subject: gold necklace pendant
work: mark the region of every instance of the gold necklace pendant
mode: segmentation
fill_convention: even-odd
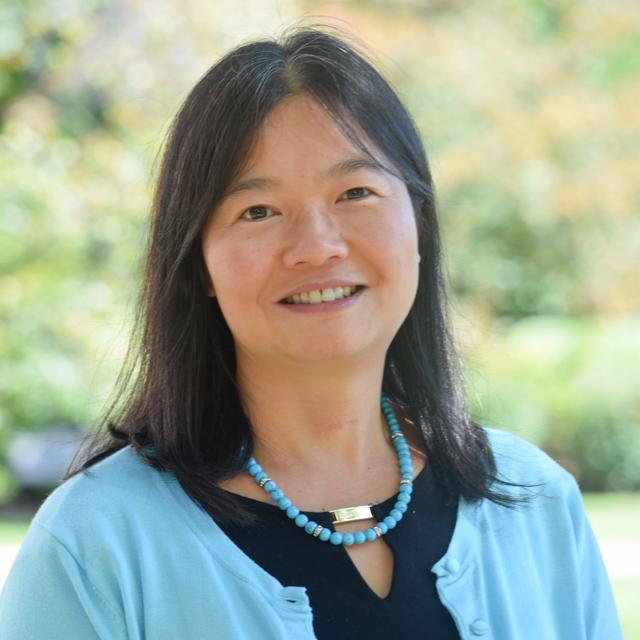
[[[371,505],[361,505],[363,506],[348,507],[335,510],[330,510],[334,518],[332,524],[334,525],[349,522],[353,522],[362,520],[373,519],[374,517],[371,511]]]

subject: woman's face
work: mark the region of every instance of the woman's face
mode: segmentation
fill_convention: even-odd
[[[238,364],[243,357],[255,362],[275,364],[382,357],[413,304],[418,282],[417,230],[409,194],[403,182],[385,172],[368,167],[339,164],[364,157],[317,102],[306,94],[283,100],[267,117],[246,167],[227,193],[240,186],[215,208],[202,233],[202,251],[215,296],[234,339]],[[330,302],[291,304],[284,300],[293,293],[327,289],[342,283],[363,286],[353,297]],[[385,158],[369,145],[375,156],[389,166]],[[324,291],[323,300],[331,298],[331,291]]]

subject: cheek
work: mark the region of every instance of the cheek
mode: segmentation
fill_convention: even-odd
[[[417,229],[413,211],[407,211],[400,209],[394,211],[385,218],[385,223],[377,230],[375,244],[387,259],[398,265],[399,268],[404,268],[415,263],[417,259],[418,243]]]
[[[418,248],[418,235],[413,210],[409,213],[402,212],[395,216],[386,230],[385,245],[383,249],[384,271],[389,279],[394,285],[394,296],[399,307],[411,306],[415,297],[417,290],[419,275]]]
[[[238,300],[255,298],[254,293],[262,290],[262,280],[267,270],[268,252],[256,242],[252,242],[250,237],[239,242],[218,242],[205,248],[205,262],[220,301],[220,305],[229,304],[234,305]],[[241,292],[245,295],[237,295]]]

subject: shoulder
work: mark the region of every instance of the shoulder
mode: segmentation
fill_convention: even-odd
[[[520,485],[532,485],[531,487],[499,485],[498,490],[519,496],[535,494],[552,497],[576,500],[580,495],[579,487],[574,476],[537,445],[522,437],[508,431],[491,427],[483,426],[496,463],[496,479]]]
[[[39,508],[33,519],[33,523],[48,531],[60,540],[71,541],[98,529],[103,533],[120,528],[138,514],[141,518],[155,508],[152,497],[165,495],[161,473],[145,463],[129,445],[72,477],[53,490]]]
[[[555,531],[554,548],[564,548],[568,554],[581,536],[586,526],[586,515],[579,485],[573,475],[564,468],[539,447],[526,439],[509,432],[491,428],[484,427],[496,462],[496,476],[492,489],[498,493],[516,498],[518,503],[515,509],[507,509],[493,501],[483,500],[481,510],[485,522],[492,531],[499,531],[502,537],[508,529],[519,540],[529,540],[531,545],[545,544],[549,531]],[[514,539],[514,549],[519,547]]]
[[[49,602],[68,617],[75,615],[89,624],[89,618],[111,629],[104,637],[122,637],[121,584],[131,579],[132,568],[137,566],[135,556],[162,523],[161,512],[167,510],[167,490],[160,473],[140,459],[130,447],[125,447],[84,471],[68,479],[50,493],[33,518],[7,580],[17,616],[22,616],[23,607],[30,601],[29,594],[37,594],[41,602]],[[77,598],[82,600],[83,610],[77,607]],[[83,631],[72,637],[89,637]]]
[[[509,480],[513,482],[530,483],[548,482],[557,483],[575,482],[573,476],[549,455],[538,446],[526,439],[508,431],[485,426],[483,428],[487,436],[489,445],[495,458],[498,478]]]

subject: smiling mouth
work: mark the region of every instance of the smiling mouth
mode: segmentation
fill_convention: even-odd
[[[280,304],[297,305],[306,305],[323,304],[328,302],[332,302],[348,298],[352,296],[359,291],[365,288],[363,285],[352,285],[354,286],[334,287],[321,290],[315,290],[288,297],[280,301]]]

